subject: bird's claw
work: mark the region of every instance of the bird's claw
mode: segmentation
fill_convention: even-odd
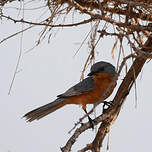
[[[90,125],[90,126],[92,129],[93,131],[94,129],[94,121],[89,117],[88,117]]]
[[[103,109],[108,109],[104,107],[108,106],[106,107],[110,108],[108,107],[115,105],[111,102],[113,101],[106,102],[108,101],[104,101]]]

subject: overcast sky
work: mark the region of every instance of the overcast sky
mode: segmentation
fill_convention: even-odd
[[[60,147],[64,146],[66,142],[71,136],[68,132],[84,113],[80,106],[72,105],[66,106],[42,119],[28,124],[22,117],[23,115],[31,110],[56,99],[57,95],[62,93],[71,86],[79,82],[83,67],[89,52],[86,43],[81,49],[75,57],[74,55],[90,29],[90,25],[74,28],[67,28],[59,31],[55,37],[53,35],[49,45],[46,38],[40,45],[30,52],[25,54],[25,52],[34,46],[38,37],[39,28],[35,28],[23,34],[23,46],[22,56],[19,67],[19,71],[15,79],[10,95],[8,95],[9,88],[11,83],[19,55],[21,35],[10,39],[1,44],[0,45],[0,67],[1,71],[0,80],[0,125],[0,152],[56,152],[60,151]],[[115,123],[112,127],[110,133],[110,152],[135,151],[142,152],[151,150],[152,122],[151,115],[152,117],[151,87],[152,63],[148,62],[145,66],[137,81],[137,108],[135,108],[136,103],[135,98],[135,90],[132,89]],[[96,61],[104,60],[116,65],[117,55],[112,59],[111,51],[113,44],[113,38],[102,40],[100,44],[97,48],[97,56]],[[21,25],[4,20],[0,23],[0,40],[21,29]],[[89,130],[80,136],[71,151],[75,152],[87,144],[92,141],[95,135],[95,131]],[[118,85],[113,94],[108,100],[111,101],[123,78],[123,74],[121,74],[118,83]],[[103,146],[103,151],[106,151],[107,139],[106,137]],[[98,106],[97,115],[99,115],[102,106]],[[17,14],[11,14],[15,16]],[[126,52],[128,51],[126,46]]]

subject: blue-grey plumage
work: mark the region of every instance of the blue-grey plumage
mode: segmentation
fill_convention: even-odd
[[[32,122],[30,121],[37,120],[38,120],[47,115],[50,113],[51,113],[62,107],[62,103],[67,99],[65,98],[57,98],[56,100],[52,102],[40,107],[29,112],[22,117],[26,117],[27,121]]]
[[[57,96],[58,98],[54,101],[45,105],[34,110],[30,112],[23,116],[26,117],[29,122],[30,122],[36,119],[38,120],[43,117],[49,114],[50,113],[51,113],[62,107],[65,104],[61,104],[65,102],[68,97],[70,97],[82,94],[89,91],[93,90],[94,86],[94,82],[92,77],[88,77],[69,89],[64,93]]]
[[[87,77],[89,78],[84,79],[80,82],[66,91],[66,92],[57,96],[58,97],[69,97],[82,94],[87,92],[93,90],[94,86],[94,81],[92,77]]]
[[[112,64],[111,64],[107,62],[101,61],[99,62],[98,62],[93,65],[92,66],[89,74],[87,75],[90,76],[96,74],[100,72],[108,74],[111,74],[116,75],[117,74],[115,68]]]

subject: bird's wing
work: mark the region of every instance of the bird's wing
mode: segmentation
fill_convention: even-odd
[[[80,82],[66,91],[66,92],[57,96],[58,97],[69,97],[79,95],[87,92],[93,90],[94,86],[94,81],[92,77],[89,77],[85,79]]]

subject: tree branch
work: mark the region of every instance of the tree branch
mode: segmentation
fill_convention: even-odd
[[[2,15],[2,17],[12,21],[15,23],[25,23],[31,25],[45,26],[50,27],[69,27],[78,26],[79,25],[86,24],[93,21],[94,19],[95,18],[91,18],[77,23],[69,24],[63,24],[53,25],[45,23],[41,23],[44,22],[45,21],[40,22],[40,23],[32,22],[21,19],[20,20],[14,19],[8,16]]]
[[[110,117],[103,121],[99,128],[96,136],[93,142],[94,151],[97,152],[101,151],[99,150],[104,139],[107,133],[107,129],[110,128],[111,124],[113,124],[119,113],[121,109],[121,107],[125,101],[125,100],[131,89],[136,79],[144,65],[147,59],[141,56],[137,58],[136,58],[131,67],[126,75],[117,92],[113,100],[113,105],[115,105],[108,108],[108,109],[104,111],[105,114],[110,113],[111,113]],[[151,49],[147,50],[143,49],[140,50],[143,51],[150,53],[152,52],[152,41],[152,36],[150,36],[147,41],[146,41],[144,46],[147,47],[151,48]]]
[[[104,139],[106,135],[109,131],[111,126],[115,121],[127,96],[129,93],[137,77],[141,71],[148,57],[151,57],[152,49],[152,36],[150,36],[147,41],[146,41],[143,49],[140,50],[143,52],[144,52],[144,54],[139,56],[137,56],[125,77],[118,90],[113,100],[112,105],[108,109],[104,109],[103,114],[93,120],[95,125],[100,124],[98,123],[102,122],[94,139],[92,143],[88,144],[82,149],[78,152],[84,152],[88,150],[90,150],[93,152],[100,152],[100,149]],[[76,141],[77,138],[85,131],[90,128],[90,126],[89,122],[84,124],[79,128],[77,129],[76,130],[74,133],[63,148],[61,148],[61,151],[64,152],[70,152],[73,145]],[[145,56],[146,52],[148,54],[150,54],[150,56],[147,55],[147,58]],[[145,48],[149,48],[150,49],[145,49]],[[128,58],[131,57],[130,55]],[[124,60],[123,64],[125,62]]]

